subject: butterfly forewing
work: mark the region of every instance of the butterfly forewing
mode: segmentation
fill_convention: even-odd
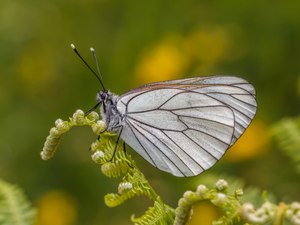
[[[216,161],[220,159],[227,149],[239,138],[250,123],[256,112],[255,90],[251,84],[241,78],[228,76],[217,76],[215,77],[200,77],[185,79],[160,82],[149,84],[133,90],[120,96],[117,101],[117,108],[124,117],[123,132],[122,130],[121,138],[144,158],[153,165],[162,170],[177,176],[194,176],[211,167]]]

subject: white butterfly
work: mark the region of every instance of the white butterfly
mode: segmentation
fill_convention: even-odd
[[[118,96],[108,91],[100,91],[97,95],[97,102],[102,104],[101,111],[102,118],[106,123],[108,131],[119,133],[121,139],[155,167],[177,176],[194,176],[199,174],[214,165],[242,134],[248,126],[256,113],[257,106],[255,98],[255,91],[252,85],[240,78],[231,76],[214,76],[212,77],[197,77],[193,78],[160,82],[145,85]]]
[[[242,78],[231,76],[198,77],[160,82],[148,84],[132,90],[120,96],[114,94],[106,90],[102,82],[94,50],[91,49],[97,64],[98,74],[95,73],[79,54],[74,45],[70,45],[76,53],[89,68],[101,83],[103,90],[97,93],[97,106],[101,105],[100,113],[107,126],[108,131],[118,133],[117,143],[120,138],[151,164],[159,169],[170,173],[176,176],[193,176],[197,175],[213,166],[236,141],[241,136],[252,120],[257,110],[256,96],[254,87]]]

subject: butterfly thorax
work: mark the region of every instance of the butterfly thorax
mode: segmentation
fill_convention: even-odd
[[[100,111],[101,116],[103,121],[106,123],[107,129],[108,131],[115,132],[121,127],[122,121],[123,116],[122,115],[118,110],[116,106],[116,101],[118,96],[114,94],[109,91],[100,91],[99,93],[98,91],[96,98],[97,102],[101,104]]]

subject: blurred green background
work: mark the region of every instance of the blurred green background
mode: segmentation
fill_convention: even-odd
[[[300,181],[288,158],[279,151],[270,138],[268,127],[282,118],[299,115],[300,35],[300,2],[291,0],[281,1],[216,1],[193,0],[181,1],[121,1],[89,0],[83,1],[1,0],[0,8],[0,177],[23,188],[28,197],[39,210],[39,225],[56,225],[131,224],[129,218],[132,213],[138,215],[146,209],[149,203],[141,198],[134,199],[115,209],[107,208],[103,202],[103,195],[117,190],[117,182],[102,175],[98,166],[91,161],[88,149],[96,137],[88,128],[76,129],[66,135],[54,159],[42,162],[39,155],[48,132],[57,118],[68,119],[77,108],[86,110],[94,106],[96,92],[100,90],[100,85],[69,47],[73,42],[85,58],[94,66],[89,47],[95,47],[106,87],[116,93],[121,94],[139,85],[154,81],[202,75],[225,74],[239,75],[252,83],[257,89],[258,113],[250,128],[233,149],[215,166],[205,173],[228,175],[243,179],[247,185],[255,186],[275,194],[279,200],[299,200]],[[201,176],[193,178],[175,178],[152,167],[129,149],[151,183],[166,202],[174,207],[186,188],[194,189]]]

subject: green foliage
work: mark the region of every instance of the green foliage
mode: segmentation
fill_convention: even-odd
[[[279,146],[282,151],[290,158],[294,165],[297,172],[300,173],[300,118],[286,118],[277,123],[273,126],[271,131]]]
[[[118,187],[118,192],[106,194],[104,198],[105,204],[109,207],[115,207],[123,203],[127,200],[137,196],[145,196],[154,201],[154,206],[149,208],[145,213],[145,214],[137,218],[132,216],[132,221],[137,225],[151,224],[155,225],[170,224],[165,221],[172,221],[174,218],[174,209],[163,203],[163,202],[145,178],[142,172],[137,167],[135,163],[130,156],[126,154],[122,147],[121,140],[117,147],[116,144],[114,135],[107,132],[102,133],[105,129],[105,123],[96,120],[100,117],[94,112],[85,117],[82,110],[77,110],[69,121],[63,121],[59,118],[55,123],[55,127],[50,130],[50,133],[46,140],[41,156],[44,160],[51,158],[54,154],[61,139],[65,133],[75,126],[79,126],[88,125],[92,127],[93,132],[99,135],[101,132],[101,137],[91,145],[92,161],[101,165],[101,170],[104,175],[110,178],[115,178],[122,177]]]
[[[72,154],[70,160],[64,160],[66,155],[62,154],[51,163],[40,162],[36,154],[40,151],[42,142],[50,127],[49,123],[62,116],[64,120],[78,107],[87,109],[96,103],[94,97],[100,87],[98,83],[81,63],[69,47],[70,42],[74,42],[90,65],[96,69],[89,47],[95,47],[100,60],[100,67],[106,87],[119,95],[147,82],[201,75],[226,74],[236,74],[249,80],[256,87],[259,106],[258,114],[254,121],[259,120],[266,124],[271,124],[288,115],[297,115],[299,111],[300,82],[299,78],[300,38],[300,1],[291,0],[283,1],[201,1],[197,0],[183,1],[120,1],[78,0],[46,1],[2,0],[0,4],[0,59],[0,153],[0,176],[23,186],[27,193],[37,201],[38,193],[46,193],[50,187],[62,189],[70,195],[75,196],[80,208],[78,220],[74,225],[93,225],[94,221],[101,220],[102,224],[108,224],[108,217],[115,224],[124,225],[131,208],[124,206],[116,218],[112,214],[119,210],[102,208],[96,215],[92,209],[99,208],[98,194],[105,192],[112,184],[108,178],[101,186],[95,165],[86,165],[87,147],[86,141],[92,137],[85,127],[69,133],[65,138],[61,150],[68,146],[71,150],[63,152]],[[209,171],[196,178],[185,179],[181,182],[151,168],[151,176],[159,186],[158,193],[171,189],[166,195],[170,202],[175,202],[177,193],[184,189],[187,183],[200,179],[204,175],[222,171],[222,177],[227,174],[244,179],[247,184],[254,184],[259,187],[268,187],[268,191],[276,193],[279,199],[284,199],[287,195],[299,198],[300,182],[289,171],[295,168],[290,163],[289,157],[283,157],[273,149],[263,149],[251,150],[251,143],[246,145],[253,153],[251,158],[241,158],[231,161],[225,157]],[[155,76],[144,75],[145,66],[155,72]],[[242,136],[254,140],[259,138],[246,134]],[[245,152],[240,148],[241,155]],[[298,92],[294,89],[298,86]]]
[[[219,219],[213,222],[213,225],[226,224],[234,224],[242,222],[249,224],[259,225],[271,223],[275,225],[283,225],[285,220],[291,224],[300,225],[300,202],[292,202],[291,204],[281,203],[278,206],[264,197],[261,206],[256,209],[252,203],[247,198],[241,198],[244,194],[242,189],[235,187],[242,182],[236,180],[231,188],[224,179],[219,179],[211,189],[202,184],[198,185],[196,192],[186,191],[183,196],[178,202],[178,206],[175,210],[164,203],[151,186],[130,156],[122,148],[122,142],[116,146],[115,139],[115,135],[105,132],[105,126],[104,122],[98,121],[99,115],[94,112],[85,117],[83,111],[77,110],[69,121],[63,121],[59,118],[55,123],[55,127],[50,130],[50,133],[46,140],[41,156],[44,160],[52,157],[57,149],[58,144],[62,137],[71,127],[89,125],[96,134],[102,134],[91,146],[92,160],[96,163],[101,165],[101,170],[103,174],[110,178],[122,178],[118,186],[118,192],[106,194],[104,198],[105,204],[109,207],[115,207],[134,197],[144,195],[154,202],[153,207],[149,207],[144,214],[137,218],[131,217],[132,222],[136,225],[166,225],[171,224],[178,225],[182,225],[189,221],[195,204],[201,201],[210,201],[222,214]],[[253,196],[253,191],[246,190],[246,196]],[[287,144],[289,150],[291,144]]]
[[[210,189],[203,185],[198,185],[196,192],[188,191],[184,193],[183,198],[180,199],[178,208],[176,210],[176,216],[174,225],[186,224],[184,223],[189,220],[188,216],[190,211],[191,211],[193,206],[198,202],[208,200],[214,205],[223,211],[223,216],[216,221],[214,221],[214,225],[221,224],[233,224],[233,222],[239,218],[239,210],[241,206],[239,198],[243,193],[242,189],[237,189],[234,194],[230,194],[227,192],[228,186],[227,182],[221,179],[217,181],[214,188]]]
[[[154,202],[154,206],[149,208],[145,213],[145,214],[139,217],[140,218],[135,218],[134,215],[130,218],[135,224],[136,225],[153,225],[157,224],[162,225],[173,224],[174,218],[174,209],[166,205],[162,202],[160,198],[156,198],[158,199]]]
[[[94,112],[90,113],[87,117],[84,116],[84,112],[81,110],[77,110],[74,114],[72,118],[69,118],[69,121],[64,121],[58,118],[55,122],[55,127],[51,128],[50,132],[45,141],[43,149],[41,153],[41,157],[43,160],[47,160],[53,157],[61,140],[65,133],[75,126],[82,126],[87,125],[91,126],[91,127],[93,131],[94,132],[98,134],[105,129],[105,125],[104,122],[98,121],[96,121],[100,118],[98,114]]]
[[[250,224],[254,224],[258,225],[271,223],[275,225],[283,225],[285,220],[291,224],[300,225],[300,202],[293,202],[290,204],[281,203],[277,205],[271,202],[267,199],[265,199],[262,205],[256,209],[254,207],[252,203],[247,202],[243,203],[241,200],[243,193],[242,189],[237,189],[232,193],[228,191],[229,187],[226,181],[221,179],[216,182],[215,187],[209,188],[202,184],[198,186],[196,192],[189,191],[185,192],[184,196],[179,200],[179,205],[176,211],[176,216],[174,225],[181,225],[186,223],[189,219],[190,213],[194,204],[201,201],[208,200],[222,212],[222,216],[217,220],[213,222],[213,225],[228,224],[235,224],[241,221]]]
[[[32,225],[35,217],[36,211],[27,200],[22,190],[18,187],[14,185],[8,183],[0,179],[0,225]]]

